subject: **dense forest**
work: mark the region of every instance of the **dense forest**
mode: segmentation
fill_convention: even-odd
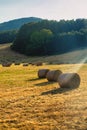
[[[13,42],[15,38],[20,27],[25,24],[31,22],[37,22],[42,20],[42,19],[34,17],[30,17],[26,18],[22,18],[8,21],[9,22],[0,23],[0,44],[6,43]]]
[[[21,27],[15,40],[11,48],[16,51],[27,55],[48,55],[52,54],[61,53],[73,50],[78,48],[87,46],[87,20],[85,19],[77,19],[75,20],[70,20],[64,21],[66,20],[55,21],[51,21],[45,20],[38,22],[33,22],[26,24]]]
[[[16,37],[16,36],[18,32],[18,30],[14,30],[10,31],[4,31],[0,32],[0,44],[8,43],[13,42]]]

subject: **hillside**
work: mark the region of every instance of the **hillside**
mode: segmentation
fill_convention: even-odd
[[[31,17],[27,17],[29,18],[25,18],[15,19],[7,22],[1,23],[0,24],[0,32],[3,31],[14,30],[18,29],[24,24],[31,22],[37,22],[43,20],[41,18]]]
[[[19,63],[26,62],[33,62],[40,61],[44,62],[48,64],[48,63],[53,64],[63,64],[76,63],[86,62],[85,63],[87,62],[87,48],[84,48],[80,49],[70,52],[59,55],[48,56],[44,56],[40,57],[39,55],[39,57],[33,56],[35,57],[26,56],[15,52],[10,49],[10,45],[12,44],[2,44],[4,45],[0,45],[0,63],[9,62],[13,62],[11,63],[16,62],[21,62]]]

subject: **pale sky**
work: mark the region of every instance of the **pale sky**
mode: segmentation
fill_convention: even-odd
[[[87,18],[87,0],[0,0],[0,23],[3,22],[8,21],[14,19],[25,17],[38,17],[46,19],[51,19],[60,21],[58,20],[62,19],[70,19],[83,18]]]

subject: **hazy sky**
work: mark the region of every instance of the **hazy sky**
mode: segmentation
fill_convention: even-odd
[[[29,17],[33,16],[34,17],[38,17],[48,19],[53,19],[57,20],[64,19],[70,19],[83,18],[87,18],[87,0],[0,0],[0,23],[6,21],[18,18],[25,17]]]

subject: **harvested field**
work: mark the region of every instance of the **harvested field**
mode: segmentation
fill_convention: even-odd
[[[47,68],[53,70],[58,69],[62,71],[63,73],[72,72],[73,68],[78,68],[80,64],[73,64],[53,65],[45,65],[37,67],[38,66],[31,66],[31,65],[24,67],[22,65],[16,66],[12,63],[11,67],[2,67],[0,64],[0,130],[87,130],[87,64],[83,65],[78,72],[79,75],[81,79],[81,83],[79,87],[74,89],[60,88],[57,82],[48,82],[47,79],[38,79],[37,74],[38,70],[41,69]]]

